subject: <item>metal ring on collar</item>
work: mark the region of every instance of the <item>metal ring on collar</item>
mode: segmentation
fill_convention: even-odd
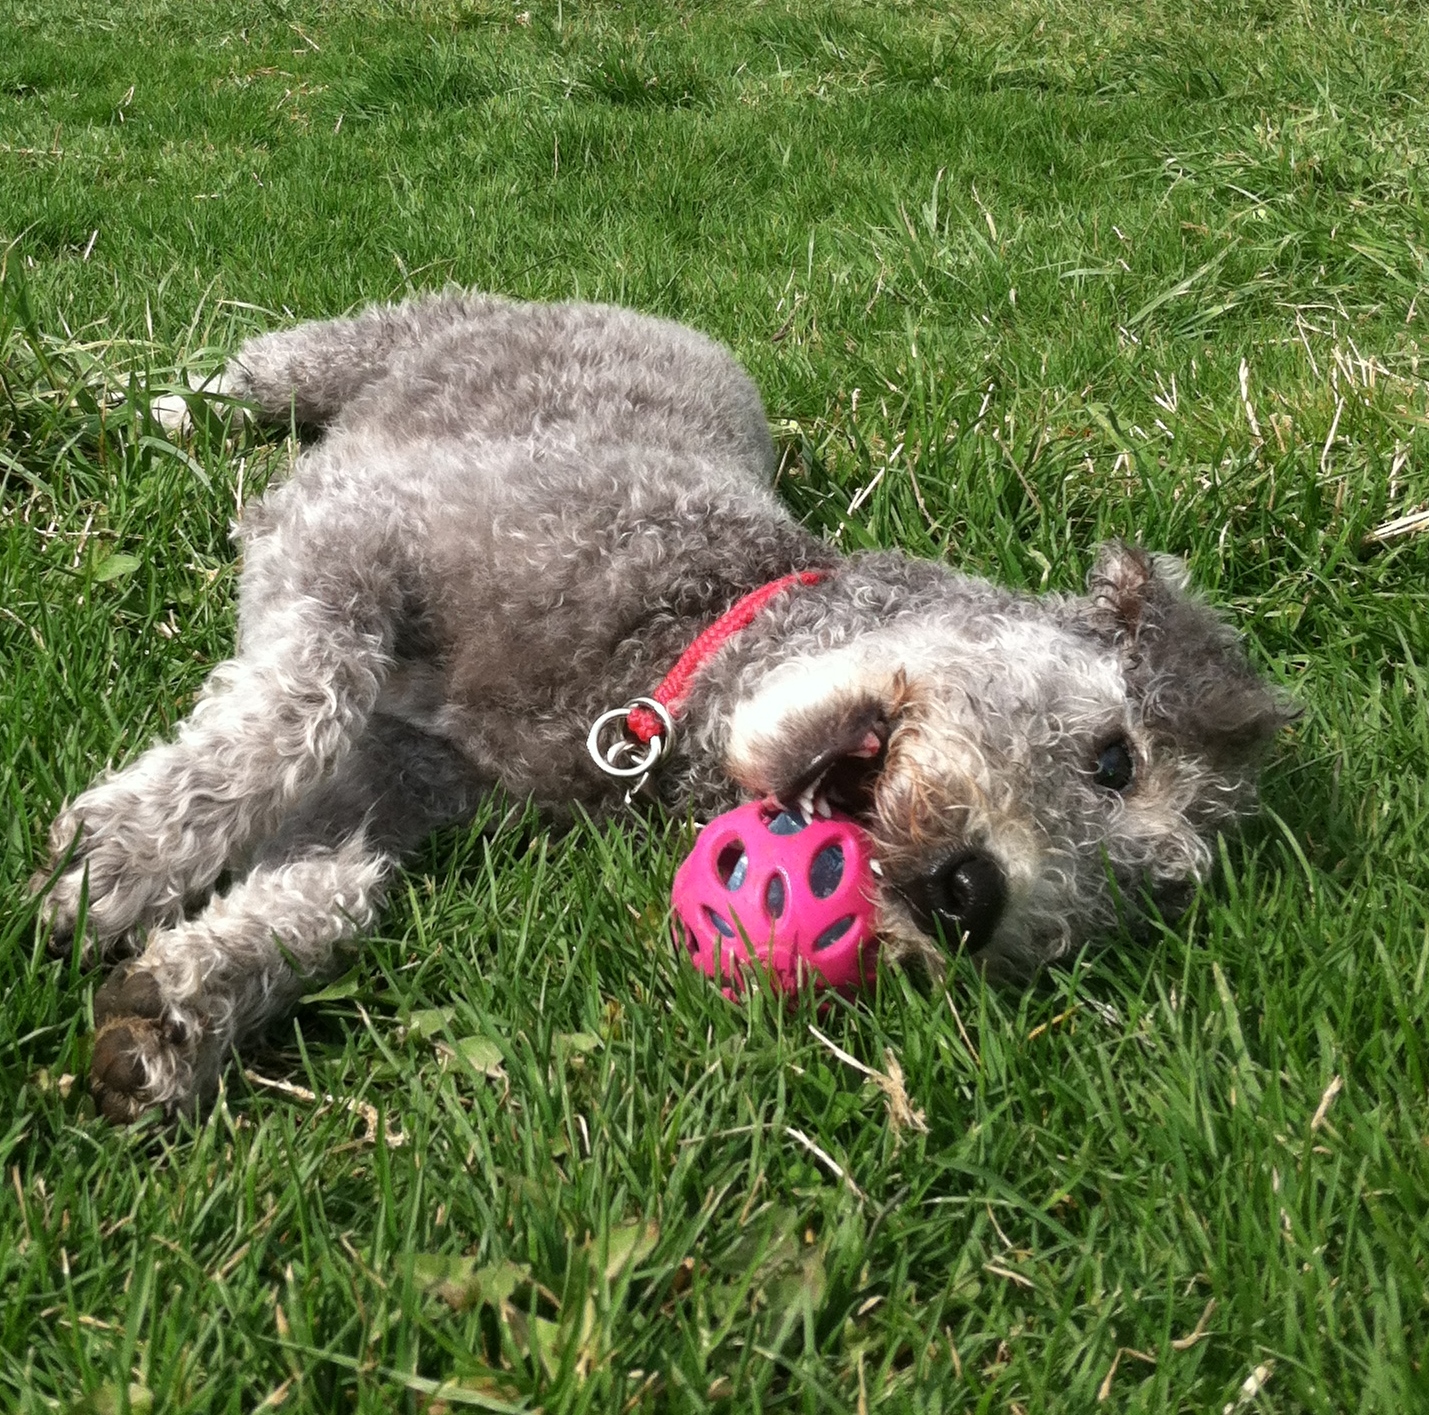
[[[619,779],[632,779],[649,772],[661,760],[674,736],[674,720],[664,704],[653,698],[641,697],[633,700],[624,707],[606,711],[595,720],[588,735],[587,748],[593,760],[603,773]],[[640,751],[639,746],[628,738],[619,739],[603,752],[600,740],[609,723],[616,721],[626,722],[631,711],[638,706],[655,713],[665,730],[650,739],[643,754],[637,757],[633,764],[626,766],[616,765],[619,756]]]

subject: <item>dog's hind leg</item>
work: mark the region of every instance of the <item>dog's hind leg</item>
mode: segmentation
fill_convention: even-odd
[[[249,339],[230,360],[214,389],[256,405],[267,420],[319,427],[329,424],[354,397],[386,374],[399,353],[428,341],[455,325],[468,323],[508,303],[494,296],[450,291],[394,305],[372,307],[354,317],[309,323]]]
[[[437,827],[470,816],[483,786],[450,746],[394,719],[377,717],[332,777],[309,794],[261,851],[249,873],[198,917],[153,934],[141,956],[116,968],[94,998],[96,1034],[90,1082],[101,1111],[113,1121],[128,1121],[150,1107],[191,1111],[210,1099],[231,1049],[291,1008],[301,994],[342,967],[344,943],[367,928],[378,913],[395,860]]]
[[[363,612],[355,586],[333,584],[327,601],[306,593],[268,610],[247,636],[242,654],[214,670],[193,714],[180,728],[175,742],[152,747],[127,768],[94,784],[59,814],[50,831],[51,869],[37,874],[31,884],[38,889],[60,868],[46,904],[54,945],[62,945],[73,935],[87,883],[89,930],[101,945],[140,925],[174,919],[187,898],[211,886],[221,871],[277,828],[291,806],[332,768],[367,722],[388,671],[394,630],[390,609],[378,602]],[[336,608],[338,590],[351,590],[348,602]]]

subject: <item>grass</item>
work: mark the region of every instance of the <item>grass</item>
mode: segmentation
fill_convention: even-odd
[[[580,4],[11,0],[0,81],[0,748],[6,809],[0,833],[0,1404],[24,1411],[343,1409],[1085,1411],[1404,1411],[1429,1406],[1429,1061],[1424,1042],[1429,898],[1429,537],[1365,538],[1429,500],[1423,336],[1429,313],[1429,18],[1394,0],[890,4]],[[412,864],[363,957],[231,1072],[220,1104],[202,1127],[114,1131],[95,1121],[83,1085],[93,972],[47,956],[23,887],[59,800],[172,725],[230,640],[234,578],[227,523],[292,453],[209,421],[175,444],[146,416],[147,394],[214,364],[244,333],[453,279],[523,296],[612,298],[683,318],[729,340],[761,382],[785,452],[780,486],[803,518],[848,546],[898,544],[1030,587],[1075,588],[1098,537],[1126,533],[1180,554],[1306,711],[1267,774],[1265,815],[1222,849],[1216,877],[1186,918],[1145,946],[1118,939],[1021,993],[991,991],[961,962],[942,986],[887,974],[873,999],[829,1012],[725,1004],[666,944],[667,887],[686,827],[624,818],[555,838],[518,813],[436,839]],[[928,1130],[896,1125],[889,1096],[824,1041],[884,1073],[893,1057]]]

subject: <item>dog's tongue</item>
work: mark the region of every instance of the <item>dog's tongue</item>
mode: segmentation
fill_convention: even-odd
[[[871,759],[877,757],[883,748],[883,742],[875,731],[869,730],[860,744],[846,755],[862,759]]]

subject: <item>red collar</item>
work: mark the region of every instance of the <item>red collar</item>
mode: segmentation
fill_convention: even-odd
[[[688,699],[694,677],[734,635],[749,625],[771,600],[796,585],[812,586],[827,578],[827,570],[807,570],[790,573],[744,596],[697,636],[650,696],[601,714],[590,729],[587,744],[592,758],[605,774],[621,778],[640,778],[631,793],[638,791],[651,770],[669,751],[674,733],[674,721]],[[623,730],[608,747],[603,743],[610,724],[620,720]]]
[[[673,716],[680,712],[689,694],[694,676],[734,635],[747,627],[770,601],[795,584],[809,586],[826,579],[827,571],[809,570],[789,574],[747,594],[697,636],[650,696]],[[641,743],[649,743],[665,726],[653,709],[636,705],[627,718],[627,728]]]

